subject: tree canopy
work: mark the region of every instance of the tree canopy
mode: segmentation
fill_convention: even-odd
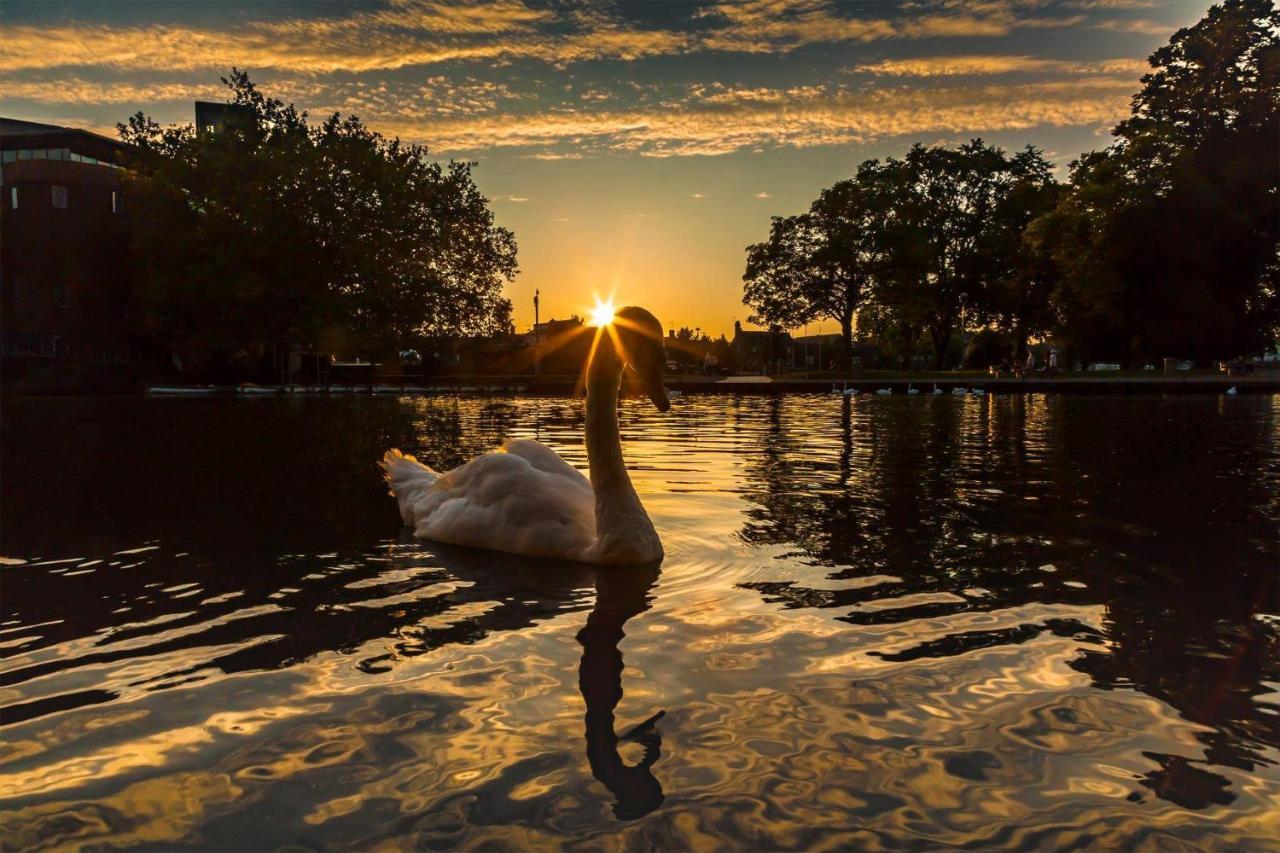
[[[751,322],[792,328],[824,317],[835,320],[841,324],[843,343],[842,361],[847,368],[851,357],[852,323],[870,278],[874,250],[869,240],[871,210],[862,198],[862,187],[855,181],[845,181],[823,191],[807,213],[791,217],[774,217],[768,241],[747,248],[744,300],[752,309]]]
[[[1271,0],[1226,0],[1154,53],[1128,117],[1116,126],[1114,144],[1071,163],[1070,183],[1059,185],[1042,153],[1031,147],[1012,155],[978,140],[956,147],[912,147],[903,157],[864,161],[854,177],[825,190],[807,213],[773,220],[768,241],[748,247],[744,294],[754,321],[793,327],[822,316],[840,320],[847,342],[852,311],[872,319],[857,324],[916,351],[916,340],[925,335],[936,366],[944,366],[956,332],[979,326],[1001,335],[1019,356],[1028,337],[1054,336],[1079,358],[1139,363],[1170,355],[1204,361],[1259,349],[1280,334],[1280,165],[1280,19]]]
[[[243,71],[222,79],[230,91],[224,122],[210,133],[187,126],[163,128],[139,112],[118,128],[122,139],[130,145],[130,204],[137,261],[136,276],[152,329],[174,344],[193,340],[225,353],[266,344],[290,343],[328,351],[388,351],[416,334],[487,332],[508,326],[510,307],[500,289],[517,271],[515,239],[509,231],[495,226],[488,204],[471,179],[471,163],[429,161],[427,148],[385,139],[353,116],[332,115],[319,124],[309,124],[307,114],[259,92]]]
[[[1280,169],[1275,152],[1280,133],[1280,17],[1269,0],[1232,0],[1211,8],[1199,23],[1179,31],[1149,59],[1154,70],[1144,77],[1130,117],[1116,126],[1116,143],[1073,163],[1070,186],[1053,211],[1031,226],[1027,236],[1059,269],[1055,296],[1063,335],[1078,348],[1117,360],[1136,362],[1173,354],[1203,359],[1232,355],[1260,347],[1277,335],[1280,317],[1277,245],[1280,240]]]

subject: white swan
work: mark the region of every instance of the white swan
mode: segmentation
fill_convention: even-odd
[[[478,457],[451,471],[438,473],[397,450],[388,451],[382,463],[390,489],[398,501],[402,518],[418,538],[538,557],[556,558],[600,565],[632,565],[656,562],[664,556],[661,542],[632,485],[622,458],[617,411],[620,383],[624,369],[629,367],[637,374],[640,385],[661,412],[671,406],[660,374],[664,359],[661,324],[644,308],[629,307],[618,310],[613,322],[597,331],[586,369],[586,444],[591,480],[539,441],[512,438],[499,450]]]

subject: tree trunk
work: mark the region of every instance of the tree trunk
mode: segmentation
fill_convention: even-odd
[[[842,363],[842,369],[847,372],[852,371],[852,313],[850,312],[841,316],[842,351],[841,355]]]
[[[934,363],[935,370],[941,370],[944,365],[946,355],[951,337],[950,323],[944,323],[930,328],[930,335],[935,348]]]

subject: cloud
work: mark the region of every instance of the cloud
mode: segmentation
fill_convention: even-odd
[[[381,71],[456,61],[496,63],[531,59],[560,67],[589,60],[625,61],[703,51],[786,53],[808,45],[899,39],[1001,37],[1020,29],[1070,27],[1085,21],[1085,15],[1041,16],[1042,0],[944,0],[901,5],[893,17],[847,15],[829,0],[749,0],[721,3],[690,12],[679,28],[649,29],[593,8],[571,5],[534,8],[519,0],[396,0],[387,8],[373,10],[360,6],[347,16],[240,22],[222,30],[170,24],[122,27],[98,23],[66,23],[49,27],[7,23],[0,47],[0,67],[9,72],[57,68],[88,67],[172,72],[242,67],[312,74]],[[869,9],[891,8],[877,3]]]
[[[1146,19],[1109,19],[1094,23],[1093,28],[1098,29],[1120,32],[1159,36],[1171,36],[1176,27]]]
[[[831,87],[801,98],[773,98],[753,89],[737,99],[730,88],[707,97],[641,110],[556,109],[532,114],[484,116],[454,121],[392,123],[379,128],[407,139],[427,141],[436,151],[467,152],[496,148],[539,148],[531,157],[559,157],[556,146],[571,146],[578,154],[620,150],[654,157],[723,154],[768,145],[802,147],[848,144],[901,135],[990,133],[1044,126],[1110,126],[1127,114],[1134,81],[1128,77],[1086,77],[1011,85],[977,85],[925,89],[849,90]]]
[[[1149,70],[1146,62],[1134,59],[1119,59],[1087,62],[1040,58],[1024,55],[956,55],[885,60],[854,66],[850,71],[883,76],[920,77],[977,76],[1017,73],[1038,73],[1080,75],[1110,75],[1127,74],[1137,77]]]
[[[698,192],[694,192],[696,193],[692,193],[690,197],[697,200],[701,200],[706,197],[704,193]]]
[[[1005,36],[1020,28],[1047,28],[1071,26],[1082,22],[1083,16],[1037,17],[1026,12],[1037,3],[1020,3],[1015,0],[977,0],[908,5],[904,8],[914,11],[895,18],[869,18],[844,16],[827,0],[736,0],[710,6],[697,15],[723,24],[706,35],[705,43],[710,49],[751,52],[784,52],[808,45],[822,43],[867,42],[896,38],[991,37]]]
[[[505,195],[505,200],[510,202],[519,203],[527,202],[529,200],[528,197],[519,196],[515,195]]]
[[[766,199],[771,198],[771,194],[767,192],[758,192],[754,194],[754,198],[759,199]]]
[[[1068,0],[1065,5],[1071,8],[1083,9],[1130,10],[1153,8],[1157,6],[1156,0]]]

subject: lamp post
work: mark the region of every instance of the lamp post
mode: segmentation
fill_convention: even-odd
[[[535,289],[535,295],[533,300],[535,312],[534,335],[534,372],[535,376],[540,375],[540,337],[539,320],[540,290]]]

